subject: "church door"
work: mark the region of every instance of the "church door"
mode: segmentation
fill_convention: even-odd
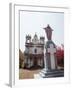
[[[37,58],[35,56],[34,61],[34,67],[37,67],[38,66],[37,62]]]

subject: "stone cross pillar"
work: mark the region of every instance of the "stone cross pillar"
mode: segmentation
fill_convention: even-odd
[[[46,58],[46,51],[44,47],[44,70],[47,71],[48,70],[48,66]]]
[[[48,48],[48,53],[50,53],[50,60],[51,64],[50,62],[51,66],[51,69],[56,69],[56,62],[55,58],[56,48],[54,48],[53,44],[50,44],[50,48]]]
[[[45,48],[44,52],[45,50],[44,55],[44,69],[37,75],[34,76],[38,78],[43,78],[56,77],[63,77],[64,75],[64,70],[61,70],[57,69],[57,63],[56,59],[57,61],[56,57],[55,52],[56,54],[56,46],[52,40],[52,31],[53,31],[49,25],[45,28],[44,27],[47,37],[48,41],[46,43]]]
[[[48,65],[46,59],[46,54],[44,57],[44,66],[45,70],[48,70]]]

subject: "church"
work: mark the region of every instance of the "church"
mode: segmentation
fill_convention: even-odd
[[[24,68],[28,68],[35,67],[35,68],[39,66],[39,67],[43,68],[44,66],[44,49],[45,41],[45,37],[41,36],[39,39],[36,33],[35,34],[33,38],[29,35],[26,35],[25,47],[24,56],[25,56],[24,61]]]

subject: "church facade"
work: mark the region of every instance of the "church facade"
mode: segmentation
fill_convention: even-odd
[[[38,37],[36,33],[32,39],[30,35],[28,35],[26,36],[25,49],[24,53],[25,57],[24,62],[24,66],[25,68],[38,67],[38,66],[42,68],[44,67],[44,49],[45,39],[42,35],[38,40]]]

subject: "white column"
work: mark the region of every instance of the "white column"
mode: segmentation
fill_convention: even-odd
[[[44,56],[44,64],[45,68],[44,66],[45,70],[48,70],[48,65],[47,60],[45,54]]]
[[[47,72],[48,68],[48,65],[46,55],[46,50],[44,46],[44,68]]]
[[[30,68],[30,57],[28,60],[28,68]]]
[[[31,59],[30,64],[31,62],[31,66],[33,66],[33,59]]]
[[[38,61],[38,65],[41,66],[40,63],[40,58]]]
[[[38,61],[38,65],[41,66],[42,66],[42,60],[40,58]]]

